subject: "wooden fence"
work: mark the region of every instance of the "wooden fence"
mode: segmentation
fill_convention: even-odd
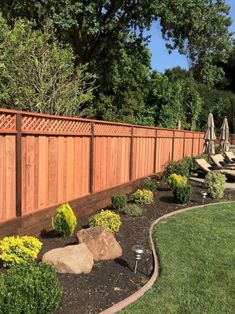
[[[84,119],[45,115],[7,110],[0,110],[0,222],[22,216],[91,194],[100,191],[108,189],[162,171],[166,163],[175,160],[179,160],[186,156],[196,156],[202,153],[203,141],[203,133],[199,132],[148,127]]]

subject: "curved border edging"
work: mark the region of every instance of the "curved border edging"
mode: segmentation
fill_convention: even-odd
[[[158,277],[159,273],[159,263],[155,247],[154,242],[152,237],[153,229],[157,223],[158,223],[162,220],[174,215],[194,209],[201,208],[214,205],[224,204],[231,203],[235,203],[235,201],[228,201],[226,202],[219,202],[202,205],[195,206],[182,209],[171,212],[160,217],[152,223],[149,232],[149,237],[153,256],[153,260],[154,270],[151,277],[147,283],[137,291],[128,297],[105,310],[99,313],[100,314],[113,314],[118,312],[137,300],[145,294],[153,285]]]

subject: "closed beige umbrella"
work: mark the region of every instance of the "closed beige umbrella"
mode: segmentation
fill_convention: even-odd
[[[204,146],[204,153],[210,154],[211,155],[215,154],[215,147],[214,142],[216,139],[216,137],[214,129],[214,121],[213,114],[209,112],[207,124],[207,129],[204,137],[205,141]]]
[[[220,145],[223,151],[227,152],[227,150],[228,152],[230,147],[229,138],[229,127],[227,118],[225,117],[223,121],[223,123],[221,127],[221,134],[220,141]]]

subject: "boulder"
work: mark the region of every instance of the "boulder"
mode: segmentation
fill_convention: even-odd
[[[80,230],[77,234],[77,236],[79,243],[85,243],[89,249],[92,253],[95,261],[104,260],[112,260],[121,256],[122,254],[122,249],[120,245],[116,240],[112,232],[109,230],[102,227],[95,227],[91,228],[85,229]]]
[[[85,243],[76,245],[72,245],[61,248],[57,248],[49,251],[45,253],[42,259],[43,262],[54,265],[58,273],[72,273],[74,274],[89,273],[92,269],[94,263],[93,256],[91,252],[88,248]]]

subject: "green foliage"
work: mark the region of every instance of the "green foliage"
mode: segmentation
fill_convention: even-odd
[[[37,257],[42,246],[42,244],[37,238],[30,236],[9,236],[11,237],[6,237],[2,240],[0,242],[0,249],[2,253],[1,252],[0,258],[4,263],[4,265],[14,265],[23,263],[35,260]]]
[[[153,202],[153,192],[149,190],[143,189],[144,190],[138,189],[136,192],[131,195],[132,200],[136,203],[140,205],[149,204]]]
[[[192,188],[191,185],[185,184],[187,185],[175,185],[173,192],[174,200],[175,198],[176,203],[183,204],[187,204],[191,199],[192,192]]]
[[[144,209],[136,204],[127,204],[122,210],[126,215],[133,216],[142,216],[144,212]]]
[[[12,313],[17,314],[42,314],[53,313],[57,307],[59,303],[61,295],[61,289],[60,289],[56,273],[52,266],[42,263],[37,264],[35,263],[29,263],[25,264],[19,265],[13,268],[10,268],[6,273],[0,276],[0,284],[1,288],[0,293],[0,312],[4,314],[8,314]]]
[[[224,194],[226,180],[226,176],[224,174],[218,173],[209,172],[206,176],[204,182],[205,185],[208,189],[209,194],[210,194],[213,199],[219,199],[223,198]]]
[[[149,190],[153,192],[156,190],[157,186],[155,180],[154,180],[150,178],[146,178],[143,183],[143,187],[145,190]]]
[[[89,220],[89,226],[92,227],[96,227],[101,226],[99,227],[104,227],[110,230],[111,232],[116,233],[118,232],[122,223],[121,220],[120,216],[112,211],[108,210],[101,210],[101,212],[92,216]]]
[[[168,179],[169,176],[174,173],[181,176],[186,177],[188,178],[190,174],[189,171],[188,164],[183,161],[178,161],[176,162],[172,162],[168,164],[165,168],[164,173],[164,178],[167,179]]]
[[[155,109],[155,123],[163,127],[172,128],[176,128],[179,120],[181,121],[182,128],[193,130],[197,128],[202,103],[200,95],[196,87],[196,83],[192,79],[176,80],[171,80],[168,76],[153,72],[151,76],[150,86],[150,90],[147,102],[149,106]]]
[[[66,204],[64,204],[58,207],[56,211],[56,215],[52,218],[52,225],[53,229],[63,234],[64,237],[71,237],[73,234],[77,224],[77,219],[72,209],[68,203]]]
[[[121,209],[126,206],[127,202],[127,196],[123,194],[116,194],[111,197],[112,203],[112,207],[115,209]]]
[[[71,48],[63,46],[55,37],[55,31],[51,23],[46,22],[42,30],[35,30],[32,23],[24,20],[20,20],[16,22],[13,28],[8,27],[5,21],[0,14],[0,101],[2,106],[12,109],[27,110],[41,113],[67,115],[74,116],[87,114],[86,103],[92,99],[93,95],[93,85],[91,77],[87,72],[85,65],[75,68],[74,63],[75,59]]]
[[[3,0],[1,4],[1,11],[14,31],[18,27],[17,37],[22,34],[22,41],[15,41],[14,45],[9,42],[12,47],[8,48],[8,39],[4,40],[0,55],[11,60],[13,51],[21,60],[19,69],[14,69],[6,63],[9,74],[7,80],[14,82],[12,92],[9,87],[10,83],[3,78],[3,85],[8,88],[0,88],[0,93],[4,106],[8,106],[16,100],[25,104],[22,108],[38,111],[73,115],[77,114],[102,119],[149,125],[154,124],[169,127],[175,127],[178,120],[182,121],[182,127],[194,130],[200,121],[199,116],[201,104],[201,99],[192,79],[192,74],[206,84],[211,86],[220,79],[224,70],[218,62],[226,60],[231,42],[229,9],[224,0],[209,1],[205,0],[168,0],[164,1],[156,0],[140,0],[136,6],[136,0],[124,1],[99,0],[86,2],[79,0],[75,1],[69,0],[58,1],[54,0],[34,1],[22,0],[11,1]],[[159,79],[153,79],[151,74],[150,53],[147,47],[149,37],[144,30],[156,25],[160,21],[162,34],[169,50],[178,49],[180,53],[186,54],[190,63],[190,70],[187,74],[177,69]],[[92,99],[92,93],[87,86],[91,81],[84,79],[84,84],[80,83],[82,79],[78,78],[79,93],[74,90],[74,85],[67,88],[72,92],[66,97],[65,88],[61,88],[61,80],[55,78],[56,86],[62,95],[57,93],[57,101],[51,100],[48,84],[56,74],[56,70],[63,72],[62,78],[67,82],[67,76],[72,81],[71,77],[77,77],[76,71],[73,66],[66,67],[72,59],[53,51],[59,44],[55,37],[59,38],[62,44],[59,48],[71,51],[66,45],[71,45],[76,66],[83,64],[88,64],[88,71],[94,75],[98,87],[96,91],[94,100],[87,105],[86,101]],[[35,90],[27,87],[27,94],[25,87],[26,75],[31,78],[32,67],[27,66],[22,48],[32,46],[32,56],[40,60],[37,54],[45,50],[46,61],[50,55],[50,60],[55,59],[55,67],[52,62],[46,63],[49,67],[39,65],[48,80],[44,79],[40,87],[41,92],[36,102]],[[45,33],[44,29],[48,21],[56,30],[48,33],[52,35],[49,48],[41,46],[41,30]],[[28,35],[17,26],[21,17],[34,22],[32,33]],[[47,110],[42,99],[50,100]],[[0,25],[4,33],[6,29],[5,25]],[[22,77],[22,82],[14,76]],[[39,47],[39,52],[35,51],[35,47]],[[85,77],[86,69],[82,69]],[[32,43],[26,42],[31,38]],[[20,86],[19,91],[15,86]]]
[[[186,185],[187,183],[187,177],[184,177],[180,175],[178,175],[175,173],[174,173],[170,175],[167,180],[167,184],[170,189],[174,189],[176,185]]]

